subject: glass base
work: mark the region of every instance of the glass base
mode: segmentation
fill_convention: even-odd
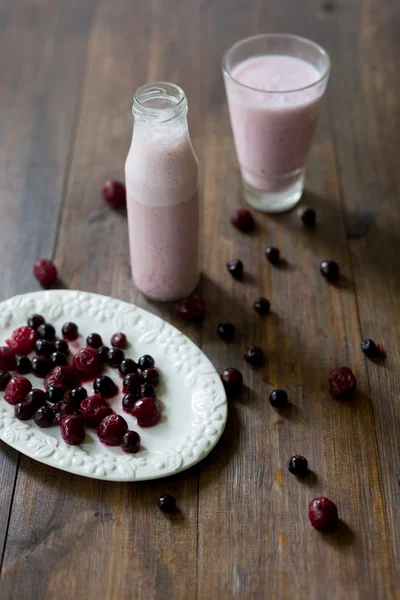
[[[267,213],[278,213],[285,212],[293,208],[300,200],[302,196],[304,187],[304,178],[302,174],[293,184],[280,191],[267,191],[258,189],[250,185],[243,180],[244,195],[247,203],[257,210]]]

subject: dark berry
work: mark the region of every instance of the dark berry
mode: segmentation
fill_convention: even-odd
[[[139,451],[141,443],[141,439],[138,433],[134,431],[127,431],[123,436],[121,445],[123,450],[128,453],[135,453]]]
[[[30,402],[26,401],[19,403],[14,407],[14,414],[17,419],[25,421],[31,419],[36,411],[36,408]]]
[[[54,424],[55,414],[51,407],[43,406],[37,410],[34,416],[34,420],[37,425],[42,428],[46,428],[50,427]]]
[[[139,358],[138,363],[139,368],[143,371],[144,370],[152,368],[155,366],[155,361],[153,357],[149,355],[144,355]]]
[[[298,215],[301,220],[305,226],[310,227],[311,227],[315,226],[316,222],[316,214],[315,210],[309,207],[300,207],[298,210]]]
[[[64,399],[64,388],[56,385],[50,385],[46,391],[47,401],[53,404],[60,402]]]
[[[135,393],[139,388],[142,383],[142,379],[140,375],[137,373],[131,373],[127,375],[126,375],[123,380],[123,388],[126,393]]]
[[[22,326],[15,330],[12,334],[9,339],[6,340],[6,344],[7,344],[14,354],[22,355],[26,355],[30,353],[34,348],[37,337],[36,332],[31,328],[27,326]]]
[[[89,334],[86,340],[86,342],[89,347],[97,349],[103,345],[102,339],[100,335],[96,333],[93,333]]]
[[[15,369],[16,365],[16,358],[14,352],[7,346],[0,346],[0,369],[6,371],[10,371]]]
[[[241,208],[234,211],[231,216],[231,222],[235,227],[241,231],[249,231],[253,229],[255,224],[254,219],[252,214],[249,210],[245,208]]]
[[[70,445],[79,445],[84,441],[85,437],[85,433],[84,420],[80,415],[68,415],[63,418],[60,423],[60,428],[62,437],[65,442]]]
[[[98,353],[102,362],[107,362],[108,360],[109,347],[108,347],[104,345],[100,347],[97,350]]]
[[[156,398],[156,392],[155,388],[152,384],[148,383],[141,384],[137,392],[138,398],[143,398],[147,397]]]
[[[41,356],[34,356],[31,362],[32,368],[32,372],[38,377],[46,377],[51,370],[53,369],[54,365],[49,357]]]
[[[299,455],[294,455],[290,460],[288,466],[288,470],[293,474],[299,477],[305,477],[308,472],[308,463],[307,459],[303,456]]]
[[[343,366],[345,367],[339,367],[335,369],[330,372],[328,380],[329,384],[329,392],[331,396],[336,397],[349,397],[353,395],[355,391],[357,383],[356,378],[353,373],[349,367]]]
[[[188,321],[199,322],[203,320],[205,312],[205,304],[203,300],[196,296],[191,295],[181,300],[178,306],[178,313],[184,320]]]
[[[122,401],[122,406],[125,412],[131,412],[133,406],[137,399],[137,396],[134,394],[125,394]]]
[[[65,354],[55,351],[57,352],[53,352],[50,358],[54,365],[66,365],[67,363],[67,357]]]
[[[380,350],[373,340],[370,339],[366,339],[361,342],[361,348],[364,353],[365,354],[370,358],[374,358],[382,356]]]
[[[79,334],[78,328],[76,324],[72,322],[68,322],[63,325],[62,330],[62,334],[65,339],[69,341],[73,341],[77,339]]]
[[[243,384],[243,377],[241,373],[238,369],[234,368],[227,368],[222,372],[220,376],[227,394],[230,395],[237,395],[241,392]]]
[[[138,426],[143,427],[147,427],[155,425],[159,421],[161,414],[161,407],[155,399],[150,397],[146,397],[136,401],[131,412],[134,417],[136,417]]]
[[[101,395],[97,394],[96,395],[90,396],[83,400],[80,405],[80,409],[81,413],[84,418],[86,424],[90,427],[97,427],[100,423],[105,417],[110,415],[114,412],[108,404]]]
[[[11,379],[11,375],[8,371],[2,370],[0,372],[0,391],[4,391],[5,390],[7,385]]]
[[[8,383],[5,390],[5,394],[4,398],[10,405],[15,405],[25,400],[26,396],[32,390],[32,385],[30,381],[24,377],[17,376],[12,378]]]
[[[30,359],[26,356],[17,357],[16,370],[19,374],[26,374],[30,372],[32,367]]]
[[[151,384],[156,387],[159,384],[160,380],[160,375],[158,370],[154,368],[149,368],[145,370],[144,370],[142,374],[142,377],[145,383]]]
[[[114,334],[111,338],[111,343],[112,347],[121,348],[121,349],[125,349],[127,345],[127,339],[125,334],[121,332],[119,332]]]
[[[258,297],[255,301],[253,305],[254,310],[260,315],[265,316],[269,314],[270,310],[270,304],[269,300],[263,297]]]
[[[56,267],[52,261],[45,259],[41,259],[35,263],[33,269],[33,273],[36,279],[40,282],[42,286],[48,286],[55,282],[58,276],[58,272]]]
[[[121,375],[124,376],[128,374],[137,372],[138,366],[134,360],[130,359],[124,359],[120,364],[118,368]]]
[[[78,377],[76,372],[73,368],[66,366],[55,366],[51,371],[46,377],[44,382],[44,386],[46,390],[53,385],[61,386],[64,390],[71,389],[78,386]]]
[[[288,405],[288,395],[286,391],[282,389],[275,389],[273,390],[272,390],[269,396],[269,401],[271,405],[275,408],[282,408]]]
[[[172,513],[176,511],[176,501],[174,497],[172,495],[168,494],[164,494],[158,498],[157,503],[158,508],[163,512],[170,513]]]
[[[48,341],[44,339],[38,339],[35,345],[37,354],[43,356],[48,356],[48,357],[55,352],[55,343]]]
[[[330,500],[324,497],[320,497],[310,501],[308,509],[308,515],[312,526],[317,530],[321,532],[330,531],[336,528],[338,524],[338,513],[336,505]]]
[[[54,406],[53,408],[54,412],[57,412],[55,419],[56,424],[60,424],[63,419],[68,415],[77,414],[80,408],[73,404],[68,400],[64,399],[64,400],[56,404],[56,411]]]
[[[101,191],[103,198],[108,204],[112,209],[118,209],[124,207],[126,204],[126,192],[125,185],[121,182],[117,180],[107,180],[104,184]]]
[[[46,322],[45,321],[44,317],[38,314],[33,314],[29,316],[27,323],[28,326],[36,331],[40,325],[44,324]]]
[[[227,268],[228,270],[235,279],[239,279],[242,277],[243,273],[243,269],[244,269],[242,261],[238,259],[232,259],[227,262]]]
[[[279,263],[280,259],[280,252],[278,248],[274,247],[267,247],[265,253],[267,259],[270,263],[275,265]]]
[[[46,401],[47,397],[46,394],[43,390],[35,388],[30,391],[27,395],[25,401],[30,403],[33,407],[34,411],[35,411],[42,406],[46,405]]]
[[[87,398],[87,392],[85,388],[81,387],[77,387],[77,388],[72,389],[69,394],[69,401],[75,405],[79,406],[83,400]]]
[[[105,397],[110,397],[116,394],[118,390],[118,388],[110,377],[103,375],[95,379],[93,387],[94,392],[100,394]]]
[[[230,341],[234,338],[235,332],[235,328],[233,324],[229,322],[223,322],[218,325],[217,329],[217,333],[222,340],[226,341]]]
[[[323,261],[320,266],[320,270],[322,275],[329,281],[334,281],[338,279],[340,274],[340,272],[339,267],[337,263],[331,260],[327,260],[329,261]]]
[[[73,359],[73,367],[77,372],[80,377],[86,378],[90,378],[96,376],[102,368],[102,364],[99,353],[93,348],[87,347],[83,348],[76,353]]]
[[[113,446],[120,445],[122,441],[123,435],[128,431],[128,426],[125,420],[122,416],[115,414],[107,416],[103,419],[99,425],[97,430],[97,434],[100,440],[105,444]]]
[[[257,346],[251,346],[246,349],[244,353],[244,357],[245,361],[255,367],[259,367],[264,363],[265,359],[263,350]]]
[[[108,363],[111,367],[118,368],[120,364],[121,364],[125,357],[123,350],[122,350],[118,348],[112,348],[108,351],[107,356],[107,361]]]
[[[49,341],[54,341],[55,337],[55,328],[50,324],[49,323],[45,323],[45,324],[40,325],[37,330],[37,334],[39,338]]]
[[[55,350],[64,354],[67,356],[69,353],[69,347],[67,342],[63,339],[60,339],[55,341]]]

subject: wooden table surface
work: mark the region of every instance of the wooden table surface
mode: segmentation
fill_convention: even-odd
[[[261,599],[392,598],[399,597],[400,532],[399,489],[400,401],[399,352],[400,94],[400,3],[396,0],[112,0],[0,0],[0,217],[1,299],[38,289],[31,267],[39,257],[54,257],[64,287],[102,293],[133,302],[171,321],[199,345],[219,370],[234,365],[244,373],[246,388],[240,400],[230,402],[227,428],[218,446],[202,464],[166,480],[132,484],[105,483],[67,474],[35,462],[0,443],[0,499],[1,599],[49,599]],[[203,203],[203,274],[199,292],[208,306],[203,326],[181,324],[173,306],[147,302],[134,288],[130,278],[126,217],[105,207],[99,192],[105,178],[121,178],[131,135],[131,105],[134,88],[146,81],[162,79],[179,83],[188,95],[191,136],[200,160]],[[273,217],[257,214],[257,231],[247,236],[233,229],[228,220],[231,210],[244,205],[220,70],[220,58],[225,48],[240,38],[263,31],[293,32],[318,41],[330,52],[334,68],[309,163],[306,199],[318,211],[318,226],[312,230],[302,227],[295,212]],[[342,522],[336,534],[321,535],[311,528],[307,516],[308,501],[323,494],[337,503]],[[327,392],[327,373],[337,365],[349,365],[357,375],[359,392],[353,402],[335,402]],[[257,371],[243,364],[242,351],[250,342],[263,346],[269,361]],[[389,353],[386,361],[372,362],[363,356],[359,343],[366,336],[383,343]],[[282,416],[270,407],[267,394],[275,387],[287,388],[293,408]],[[288,458],[297,452],[307,456],[313,475],[300,481],[287,471]],[[335,259],[344,275],[338,285],[327,284],[318,271],[322,259]],[[175,518],[166,518],[154,504],[164,491],[175,495],[181,511]],[[238,329],[237,341],[226,346],[214,333],[220,320],[232,320]],[[242,284],[231,279],[224,263],[233,256],[242,258],[247,274]],[[278,245],[286,261],[286,268],[273,268],[263,257],[266,245]],[[270,298],[272,314],[261,321],[251,307],[258,294]]]

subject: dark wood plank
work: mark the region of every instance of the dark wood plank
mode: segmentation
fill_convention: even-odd
[[[73,1],[64,6],[48,1],[24,0],[16,3],[3,1],[0,6],[0,186],[1,193],[0,212],[0,249],[2,260],[0,298],[4,299],[15,294],[37,289],[38,285],[32,275],[32,265],[38,257],[51,257],[56,237],[58,218],[62,201],[65,172],[68,166],[70,146],[73,138],[74,124],[84,63],[81,59],[85,52],[86,36],[94,5],[93,0],[82,4]],[[6,533],[19,455],[0,442],[0,557]]]

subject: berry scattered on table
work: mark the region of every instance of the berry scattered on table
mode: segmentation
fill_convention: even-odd
[[[121,182],[117,180],[107,180],[104,184],[101,191],[103,198],[112,209],[118,209],[124,207],[126,204],[126,190],[125,185]]]
[[[221,322],[217,327],[217,333],[220,338],[225,341],[232,341],[234,337],[235,333],[235,328],[233,324],[229,322]]]
[[[320,532],[332,531],[338,526],[338,513],[336,505],[332,501],[325,497],[317,497],[309,503],[308,512],[309,519],[313,527]]]
[[[357,381],[355,376],[349,367],[345,366],[343,367],[339,367],[331,371],[328,379],[330,395],[337,398],[346,397],[350,397],[354,395],[357,385]]]
[[[265,362],[265,358],[263,350],[259,347],[255,345],[247,347],[244,353],[244,358],[246,362],[255,367],[259,367]]]
[[[269,401],[271,405],[275,408],[281,408],[285,407],[288,403],[288,396],[286,391],[280,388],[272,390],[269,396]]]
[[[233,396],[240,394],[243,384],[243,377],[241,373],[238,369],[232,367],[224,369],[220,376],[225,389],[226,393]]]
[[[234,211],[231,216],[231,221],[232,225],[238,229],[243,232],[247,232],[253,230],[255,225],[255,222],[252,214],[249,210],[245,208],[241,208]]]
[[[157,505],[161,512],[172,513],[176,511],[176,501],[174,497],[172,495],[168,494],[163,494],[165,495],[160,496],[157,501]]]
[[[299,455],[294,455],[290,460],[288,466],[288,470],[293,474],[299,477],[305,477],[308,473],[308,463],[307,459],[303,456]]]
[[[33,271],[35,278],[40,282],[42,286],[48,286],[52,284],[57,280],[58,274],[57,268],[51,260],[41,259],[34,264]]]
[[[278,248],[274,247],[270,246],[272,247],[267,247],[265,251],[265,255],[267,259],[270,263],[275,265],[279,263],[280,259],[280,251]]]
[[[253,307],[256,312],[260,315],[262,316],[266,316],[269,314],[270,310],[270,304],[269,300],[263,297],[258,297],[254,302]]]
[[[316,211],[313,209],[309,207],[300,207],[297,212],[298,216],[305,226],[310,227],[312,227],[316,225]]]
[[[340,273],[339,265],[334,261],[330,260],[326,260],[321,263],[320,267],[320,271],[327,281],[335,281],[339,279]]]
[[[236,279],[240,279],[242,277],[244,268],[242,261],[239,259],[232,259],[227,262],[227,269],[232,276]]]
[[[199,322],[203,320],[205,312],[205,304],[203,300],[196,296],[191,295],[181,300],[178,306],[178,312],[183,319],[187,321]]]
[[[366,339],[361,342],[361,348],[363,352],[367,357],[371,358],[386,357],[387,355],[386,351],[383,350],[381,345],[377,345],[372,339]]]

